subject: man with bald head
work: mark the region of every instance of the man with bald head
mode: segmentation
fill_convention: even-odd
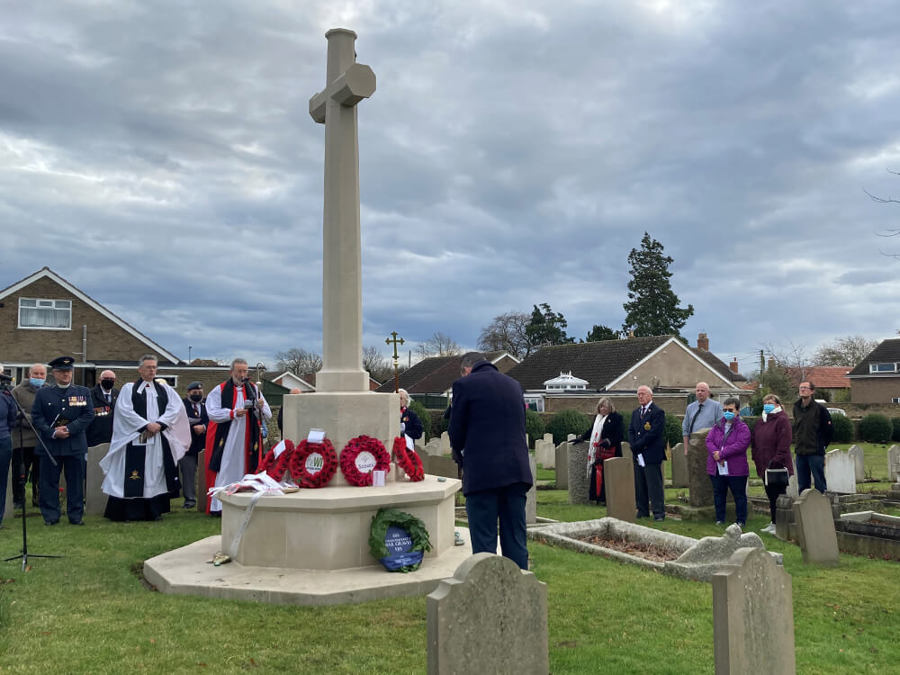
[[[696,400],[687,405],[682,427],[684,454],[688,455],[688,446],[691,433],[699,430],[712,428],[723,416],[723,409],[721,404],[714,399],[710,399],[710,390],[708,384],[704,382],[697,382],[695,389]]]
[[[637,518],[649,518],[651,505],[655,521],[662,521],[665,517],[663,479],[661,463],[665,460],[665,412],[653,403],[653,393],[649,386],[640,386],[637,390],[637,395],[640,406],[633,411],[628,432],[628,437],[633,457]]]
[[[35,507],[39,506],[39,460],[35,455],[36,437],[31,425],[31,411],[37,391],[45,384],[47,372],[45,364],[35,363],[29,367],[28,377],[12,390],[12,394],[25,414],[26,420],[19,420],[18,428],[12,433],[13,449],[12,459],[13,475],[13,492],[15,508],[22,508],[25,500],[25,485],[29,478],[29,472],[32,485],[32,503]]]
[[[88,446],[94,446],[110,442],[112,437],[114,410],[119,393],[119,389],[115,387],[116,379],[115,373],[110,370],[103,370],[100,374],[99,383],[91,389],[92,403],[95,416],[86,434]]]

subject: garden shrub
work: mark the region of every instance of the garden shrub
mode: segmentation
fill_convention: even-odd
[[[838,443],[851,443],[854,439],[854,424],[847,416],[841,415],[832,415],[833,435],[833,442]]]
[[[665,436],[668,444],[671,448],[683,441],[682,430],[682,423],[679,418],[672,414],[666,414],[665,419]]]
[[[892,438],[893,441],[900,441],[900,418],[895,417],[892,420],[893,429]]]
[[[422,403],[414,399],[411,399],[408,404],[408,408],[417,415],[423,426],[423,430],[422,443],[426,443],[431,437],[431,416],[429,412]]]
[[[894,428],[890,419],[886,415],[875,413],[864,416],[860,423],[859,430],[861,439],[868,442],[879,443],[886,443],[890,441],[893,434]]]
[[[525,414],[525,428],[528,435],[530,445],[533,449],[535,440],[542,438],[545,432],[545,424],[540,414],[535,411],[530,409],[526,409]]]
[[[581,435],[591,427],[593,421],[588,416],[576,410],[563,410],[553,415],[546,427],[546,431],[553,435],[554,444],[565,442],[569,434],[574,434]]]

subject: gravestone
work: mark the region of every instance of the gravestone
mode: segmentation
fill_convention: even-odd
[[[109,443],[88,447],[86,470],[86,477],[84,515],[104,515],[107,497],[102,491],[103,472],[99,465],[100,460],[108,453]]]
[[[452,458],[426,454],[421,456],[426,474],[451,478],[458,478],[458,466]]]
[[[441,432],[440,441],[441,454],[444,455],[451,453],[451,446],[448,431]]]
[[[552,440],[548,441],[544,439],[540,439],[535,442],[535,455],[537,463],[545,469],[550,469],[555,468],[555,447]]]
[[[888,450],[887,456],[888,468],[888,478],[889,482],[900,482],[900,446],[896,445],[892,445]]]
[[[828,491],[843,494],[856,494],[856,463],[852,456],[846,452],[836,449],[825,453],[825,477]]]
[[[603,476],[605,485],[607,510],[608,516],[629,522],[635,522],[636,516],[636,508],[634,484],[634,470],[632,460],[621,457],[614,457],[603,461]]]
[[[799,495],[798,478],[797,480],[796,472],[795,474],[790,475],[787,488],[786,493],[791,499],[796,499]]]
[[[708,454],[706,443],[706,436],[709,430],[704,429],[692,433],[689,438],[687,462],[689,483],[689,505],[695,507],[710,506],[714,505],[713,491],[710,479],[706,469]]]
[[[568,489],[568,472],[569,474],[568,459],[569,453],[572,441],[567,441],[556,446],[555,455],[556,489]]]
[[[787,541],[791,539],[791,531],[794,525],[794,519],[793,504],[794,498],[786,494],[778,495],[776,502],[776,523],[775,536],[782,541]]]
[[[856,445],[851,445],[847,452],[854,462],[855,474],[855,481],[858,483],[864,482],[865,478],[865,473],[864,454],[863,449]]]
[[[545,433],[543,436],[543,440],[548,442],[553,443],[553,437],[552,433]]]
[[[207,481],[205,468],[206,466],[205,449],[201,449],[198,454],[198,469],[196,473],[196,484],[197,510],[201,512],[205,512],[206,508]]]
[[[671,462],[672,488],[684,488],[689,486],[687,458],[685,454],[683,443],[677,443],[671,450]]]
[[[587,473],[587,465],[589,442],[580,442],[571,445],[568,460],[568,495],[570,504],[590,504],[589,493],[589,477]]]
[[[788,675],[795,673],[794,629],[791,576],[762,548],[740,548],[732,556],[722,570],[712,574],[715,674],[773,673]]]
[[[575,434],[571,433],[567,435],[567,441],[570,442],[574,442],[577,440],[578,436]]]
[[[632,454],[630,443],[626,441],[621,442],[622,457],[629,459],[629,460],[633,460],[633,452]]]
[[[537,480],[536,475],[537,469],[535,456],[529,453],[529,464],[532,475],[532,484],[526,495],[526,524],[532,524],[537,522],[536,494],[537,488]]]
[[[837,538],[830,500],[815,489],[810,487],[793,503],[793,508],[797,539],[805,563],[837,564],[839,559]]]
[[[427,596],[427,672],[431,675],[474,673],[549,674],[546,584],[537,580],[533,573],[520,570],[516,564],[507,558],[480,552],[470,557],[458,567],[452,578],[441,581],[437,589]]]
[[[424,446],[425,454],[435,456],[442,456],[446,453],[443,452],[442,442],[440,438],[434,437]]]

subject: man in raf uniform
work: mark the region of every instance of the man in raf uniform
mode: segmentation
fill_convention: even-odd
[[[119,393],[119,389],[115,387],[116,375],[112,370],[104,370],[100,375],[100,382],[90,390],[92,398],[92,406],[94,410],[95,416],[87,430],[86,435],[88,447],[110,442],[112,437],[113,417],[116,403]]]
[[[55,464],[40,445],[35,450],[40,456],[40,475],[39,500],[41,512],[46,525],[56,525],[60,520],[59,486],[60,472],[65,471],[67,490],[67,514],[70,524],[82,525],[84,502],[83,488],[85,476],[84,457],[87,451],[85,432],[94,416],[90,391],[85,387],[72,384],[74,358],[70,356],[61,356],[49,362],[54,382],[51,386],[42,387],[36,394],[32,410],[32,420],[47,449],[55,460]]]
[[[183,399],[191,430],[191,445],[179,463],[184,501],[183,508],[188,509],[196,507],[196,474],[199,452],[205,448],[206,440],[206,431],[209,420],[205,404],[203,400],[203,386],[198,380],[189,384],[187,388],[187,397]]]

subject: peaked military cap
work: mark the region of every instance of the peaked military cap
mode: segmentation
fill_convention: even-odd
[[[73,365],[75,361],[74,357],[68,356],[60,356],[49,362],[50,368],[56,370],[71,370],[75,367]]]

